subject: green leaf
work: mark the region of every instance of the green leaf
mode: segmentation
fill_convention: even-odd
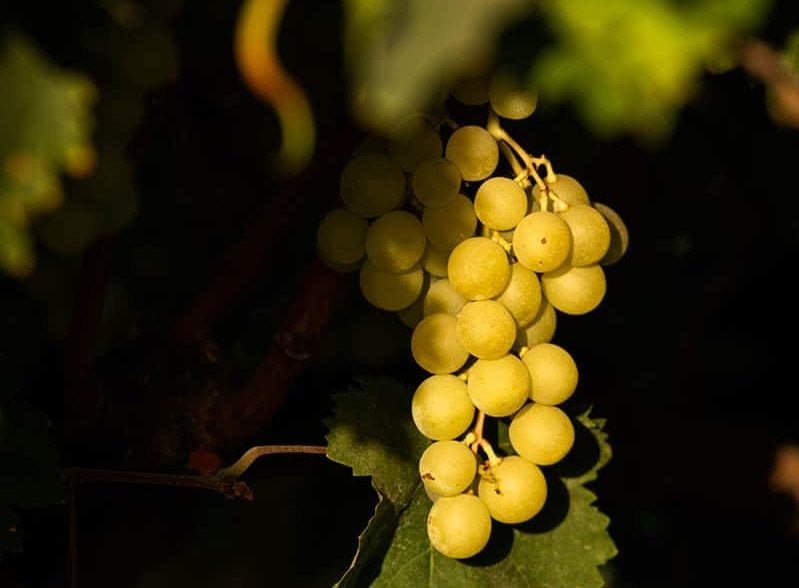
[[[360,379],[358,388],[335,396],[336,407],[335,418],[328,420],[328,455],[335,461],[352,467],[354,475],[373,475],[372,481],[381,496],[375,515],[360,538],[358,551],[350,567],[336,586],[343,588],[358,586],[433,588],[502,586],[512,587],[602,586],[603,580],[598,568],[615,556],[616,546],[606,530],[610,520],[593,505],[597,497],[584,485],[596,478],[598,470],[611,458],[611,450],[603,430],[604,421],[591,419],[586,412],[575,419],[577,438],[572,452],[556,467],[545,468],[550,494],[545,508],[530,522],[516,527],[495,523],[490,544],[479,556],[463,561],[446,558],[431,548],[426,535],[426,519],[431,503],[419,481],[417,465],[419,456],[429,442],[416,431],[410,416],[410,392],[387,378]],[[498,422],[496,446],[507,453],[508,448],[505,423]]]
[[[23,35],[14,32],[6,37],[0,49],[0,123],[0,267],[9,274],[21,277],[31,275],[35,262],[29,226],[33,219],[60,206],[62,199],[61,172],[81,177],[92,171],[95,157],[90,138],[93,127],[92,107],[95,100],[96,88],[86,76],[58,68]]]
[[[760,26],[771,4],[770,0],[704,0],[688,3],[665,0],[553,0],[540,5],[556,40],[531,64],[530,83],[547,102],[571,101],[591,129],[599,135],[607,136],[631,133],[648,140],[664,139],[670,133],[679,111],[698,90],[702,74],[728,58],[738,38]]]
[[[345,55],[350,74],[354,113],[361,123],[375,130],[383,131],[396,122],[427,108],[452,79],[485,61],[505,27],[528,13],[533,5],[524,0],[396,0],[346,0]]]

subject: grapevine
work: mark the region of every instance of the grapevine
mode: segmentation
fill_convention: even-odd
[[[369,136],[346,163],[340,175],[341,204],[322,218],[317,233],[317,254],[329,266],[341,272],[358,272],[360,291],[371,305],[396,315],[412,330],[409,349],[416,364],[429,374],[416,388],[411,401],[411,415],[417,430],[431,441],[419,460],[419,476],[431,503],[426,529],[431,546],[445,556],[461,560],[479,554],[490,541],[492,521],[515,525],[535,518],[547,501],[547,483],[542,468],[562,461],[573,447],[576,429],[561,405],[576,392],[579,370],[570,352],[553,342],[558,314],[583,315],[597,308],[607,292],[604,268],[621,260],[630,242],[622,217],[609,205],[592,200],[579,179],[559,172],[545,155],[533,156],[502,127],[502,119],[525,120],[535,112],[538,100],[533,92],[517,90],[498,74],[488,79],[482,93],[452,87],[450,94],[456,101],[487,110],[486,125],[461,125],[439,110],[398,126],[393,132]],[[501,456],[485,434],[487,418],[506,420],[512,452]]]

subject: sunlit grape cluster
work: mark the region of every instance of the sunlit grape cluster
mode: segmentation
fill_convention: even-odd
[[[429,374],[416,388],[409,408],[417,429],[431,441],[419,460],[419,476],[432,503],[426,525],[431,546],[445,556],[460,559],[476,555],[488,544],[493,520],[511,525],[528,521],[541,511],[547,499],[547,484],[542,468],[560,462],[572,449],[576,433],[570,417],[559,406],[572,396],[578,386],[578,368],[570,352],[553,342],[558,314],[581,315],[596,309],[606,294],[605,266],[616,263],[626,252],[629,234],[620,216],[609,206],[592,200],[578,179],[556,172],[547,158],[530,156],[500,125],[501,118],[520,119],[530,116],[536,108],[536,97],[496,78],[480,92],[478,86],[452,88],[453,98],[471,106],[487,105],[487,125],[460,125],[445,117],[421,118],[398,126],[397,132],[365,140],[345,165],[340,177],[341,206],[328,212],[318,227],[317,252],[335,270],[358,272],[360,290],[370,305],[395,313],[412,330],[409,349],[416,364]],[[499,456],[483,433],[487,417],[506,421],[512,453]]]

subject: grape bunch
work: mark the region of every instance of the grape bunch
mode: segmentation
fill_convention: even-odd
[[[426,525],[431,546],[445,556],[460,559],[476,555],[488,544],[493,520],[510,525],[528,521],[541,511],[547,499],[547,483],[542,469],[561,461],[572,449],[576,433],[570,418],[560,405],[572,396],[578,385],[578,368],[570,352],[553,342],[558,314],[581,315],[596,309],[606,295],[605,267],[616,263],[626,252],[629,239],[623,220],[610,206],[592,200],[581,183],[570,175],[556,173],[546,156],[533,157],[502,128],[500,120],[528,118],[536,108],[536,96],[496,76],[482,87],[473,80],[451,89],[452,98],[470,106],[487,105],[487,125],[459,125],[441,112],[405,123],[394,132],[367,137],[344,166],[340,176],[341,205],[325,214],[317,233],[317,254],[329,266],[341,272],[357,272],[361,294],[373,306],[396,314],[412,331],[409,348],[415,362],[427,375],[413,393],[410,409],[417,430],[431,441],[419,460],[419,476],[432,503]],[[499,456],[483,433],[487,417],[506,420],[512,454]]]

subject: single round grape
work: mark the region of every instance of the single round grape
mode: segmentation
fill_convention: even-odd
[[[439,208],[449,203],[459,194],[462,180],[460,172],[456,165],[449,160],[442,157],[438,157],[421,162],[413,174],[411,182],[414,194],[422,205],[429,208]]]
[[[567,262],[574,267],[582,267],[598,263],[607,252],[610,245],[611,237],[610,227],[600,212],[590,205],[584,204],[575,204],[558,214],[568,224],[572,237],[572,246]]]
[[[445,313],[434,313],[423,318],[417,325],[413,332],[411,339],[411,349],[413,358],[420,367],[433,374],[450,374],[463,366],[469,357],[469,353],[460,341],[457,332],[457,320],[455,316]]]
[[[499,160],[499,148],[497,142],[485,128],[475,125],[467,125],[459,128],[449,137],[445,149],[445,157],[453,162],[459,169],[465,181],[479,181],[490,177],[497,167]]]
[[[560,461],[567,455],[574,443],[575,435],[574,426],[566,413],[556,406],[551,406],[535,403],[527,403],[512,419],[509,428],[509,439],[514,450],[523,458],[535,464],[545,466],[554,464]]]
[[[506,287],[510,280],[511,272],[508,257],[504,249],[497,243],[486,237],[471,237],[458,244],[451,252],[448,262],[448,278],[455,288],[466,298],[470,300],[483,300],[492,298],[500,294]]]
[[[366,234],[365,248],[367,256],[371,262],[382,270],[395,273],[407,271],[421,260],[427,241],[421,223],[418,218],[409,212],[402,210],[395,210],[383,214],[374,220],[370,225]]]
[[[477,224],[477,220],[472,201],[463,194],[459,194],[451,202],[439,208],[426,208],[422,215],[422,223],[424,231],[428,239],[435,247],[450,251],[461,242],[474,235]]]
[[[466,444],[453,440],[441,440],[433,443],[427,447],[420,457],[419,466],[419,473],[425,487],[438,496],[455,496],[466,490],[472,483],[477,473],[477,460],[475,455]]]
[[[365,254],[365,243],[366,235],[369,224],[367,220],[355,214],[348,209],[341,207],[329,211],[320,222],[317,231],[317,243],[318,251],[323,260],[339,265],[350,265],[359,262]]]
[[[524,87],[512,76],[503,72],[497,72],[491,79],[488,92],[490,108],[500,117],[512,120],[521,120],[530,117],[536,109],[538,101],[538,93]]]
[[[361,267],[359,278],[360,289],[366,300],[374,306],[383,310],[396,311],[403,309],[411,305],[420,296],[424,283],[424,272],[420,267],[416,267],[406,272],[400,273],[392,273],[381,270],[367,259]]]
[[[539,513],[545,504],[548,492],[545,476],[538,466],[516,455],[503,457],[499,464],[491,466],[489,470],[482,475],[478,485],[478,496],[486,505],[492,518],[505,524],[518,524],[529,520]]]
[[[484,502],[473,494],[461,494],[456,496],[440,497],[433,503],[427,518],[427,534],[432,547],[444,556],[456,559],[468,558],[477,554],[485,548],[491,535],[491,516]]]
[[[528,268],[515,261],[511,266],[511,277],[507,286],[496,299],[500,303],[509,311],[515,320],[518,327],[526,326],[534,320],[539,310],[542,300],[542,292],[538,275]]]
[[[415,119],[392,132],[388,144],[388,149],[391,156],[401,167],[406,172],[413,173],[421,163],[430,159],[441,157],[443,150],[443,144],[438,132],[422,119]]]
[[[516,356],[508,354],[500,358],[491,360],[479,359],[468,369],[467,390],[472,403],[489,416],[500,418],[512,415],[522,407],[529,398],[530,390],[530,377],[527,368]]]
[[[527,215],[520,221],[515,230],[513,238],[513,252],[520,263],[533,271],[541,273],[553,270],[559,267],[567,260],[571,247],[571,233],[567,224],[558,214],[545,211],[537,211]]]
[[[494,300],[480,300],[466,303],[457,316],[457,333],[460,341],[470,354],[483,359],[498,359],[504,355],[510,350],[515,339],[516,331],[516,324],[508,310]]]
[[[530,348],[522,357],[522,361],[529,371],[531,382],[530,398],[537,403],[548,405],[555,405],[560,404],[572,396],[578,384],[578,369],[576,363],[570,353],[560,346],[552,343],[541,343]]]
[[[546,178],[545,181],[550,190],[554,192],[557,197],[568,205],[581,204],[590,204],[591,202],[587,192],[580,182],[573,177],[562,173],[558,173],[552,178]],[[541,191],[540,187],[536,184],[532,191],[533,198],[537,200],[540,196]]]
[[[339,185],[341,198],[345,206],[353,212],[367,218],[373,218],[399,207],[405,198],[406,180],[402,168],[388,157],[379,153],[368,153],[353,158],[348,161],[341,172]]]
[[[625,223],[619,214],[612,208],[602,203],[594,202],[593,207],[600,212],[610,227],[610,244],[607,252],[599,262],[603,266],[608,266],[617,263],[625,254],[629,245],[629,233]]]
[[[411,404],[412,418],[416,427],[425,437],[435,440],[444,440],[453,439],[466,431],[473,421],[475,409],[468,395],[466,382],[451,374],[444,374],[430,376],[421,382],[414,393]]]
[[[519,351],[524,347],[531,347],[538,344],[551,341],[556,331],[557,323],[557,314],[554,307],[546,298],[542,297],[541,305],[537,314],[533,321],[525,327],[517,329],[517,335],[513,350]]]
[[[422,260],[423,269],[431,275],[436,277],[443,278],[447,278],[447,266],[450,250],[441,249],[433,245],[428,241]]]
[[[458,314],[466,303],[466,301],[463,297],[452,285],[448,279],[440,279],[430,286],[423,302],[423,312],[424,316],[435,313],[442,312],[454,315]]]
[[[541,284],[544,295],[558,311],[572,315],[582,315],[596,308],[603,299],[606,293],[606,280],[604,272],[600,265],[597,264],[585,267],[570,267],[566,265],[556,270],[541,275]]]
[[[501,231],[513,229],[527,213],[528,203],[527,195],[522,187],[511,178],[500,176],[494,176],[484,181],[476,191],[474,203],[475,212],[479,220],[487,227]]]

